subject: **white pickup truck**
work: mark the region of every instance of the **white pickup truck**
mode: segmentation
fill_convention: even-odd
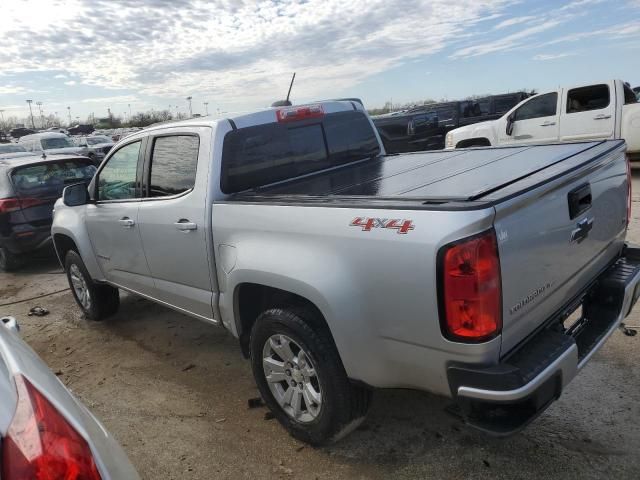
[[[357,426],[368,409],[371,388],[411,388],[451,397],[469,424],[501,435],[517,431],[543,411],[561,392],[628,314],[640,292],[640,252],[624,244],[630,205],[630,177],[622,140],[385,155],[375,128],[359,102],[331,101],[308,105],[278,108],[217,120],[203,118],[151,127],[123,139],[108,153],[88,187],[83,183],[67,186],[56,204],[51,236],[77,302],[87,318],[97,320],[116,313],[123,289],[231,331],[251,362],[258,389],[278,420],[296,437],[314,444],[335,440]],[[581,306],[584,316],[567,317]]]
[[[565,87],[533,96],[521,102],[497,120],[489,121],[466,126],[450,131],[446,137],[446,149],[486,146],[538,144],[561,142],[571,142],[588,140],[625,139],[627,146],[627,153],[631,160],[640,160],[640,106],[632,89],[621,80],[612,80],[600,83]]]

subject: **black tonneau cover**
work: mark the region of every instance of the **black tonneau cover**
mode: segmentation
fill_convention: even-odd
[[[338,168],[236,194],[229,200],[236,201],[292,201],[346,199],[356,202],[360,199],[376,200],[419,201],[423,203],[440,204],[448,202],[473,202],[506,187],[529,177],[543,179],[558,175],[577,167],[620,146],[620,141],[589,142],[539,145],[407,153],[387,156],[346,165]],[[550,175],[541,175],[548,170]]]

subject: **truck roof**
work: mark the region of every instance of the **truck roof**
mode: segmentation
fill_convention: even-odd
[[[232,116],[219,118],[201,117],[172,122],[168,122],[151,126],[145,129],[146,131],[163,129],[182,126],[206,126],[215,127],[220,121],[230,121],[239,128],[267,123],[277,122],[276,113],[277,110],[303,107],[306,105],[321,105],[326,113],[331,113],[340,111],[357,110],[363,110],[364,108],[358,99],[346,99],[344,100],[333,100],[313,102],[306,104],[293,105],[288,107],[271,107],[249,113],[244,113]]]

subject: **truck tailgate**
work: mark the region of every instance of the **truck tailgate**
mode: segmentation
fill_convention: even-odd
[[[503,324],[502,343],[502,355],[506,354],[545,322],[570,305],[579,304],[579,296],[596,276],[613,261],[622,249],[627,221],[627,169],[623,142],[603,142],[558,164],[483,196],[483,200],[502,199],[496,206],[495,229],[498,240],[502,277]]]

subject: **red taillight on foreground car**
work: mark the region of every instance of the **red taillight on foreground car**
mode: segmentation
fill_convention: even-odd
[[[491,230],[482,234],[445,246],[439,254],[440,309],[442,330],[445,337],[451,340],[465,342],[476,342],[485,341],[497,335],[502,328],[501,301],[501,287],[500,266],[495,232]]]
[[[15,415],[5,437],[2,441],[2,465],[0,479],[5,480],[101,480],[90,449],[86,442],[55,408],[28,380],[21,376],[15,377],[18,395],[18,403]]]
[[[49,201],[45,199],[29,198],[6,198],[4,199],[0,199],[0,213],[8,213],[14,211],[20,210],[22,208],[28,208],[46,203]]]

